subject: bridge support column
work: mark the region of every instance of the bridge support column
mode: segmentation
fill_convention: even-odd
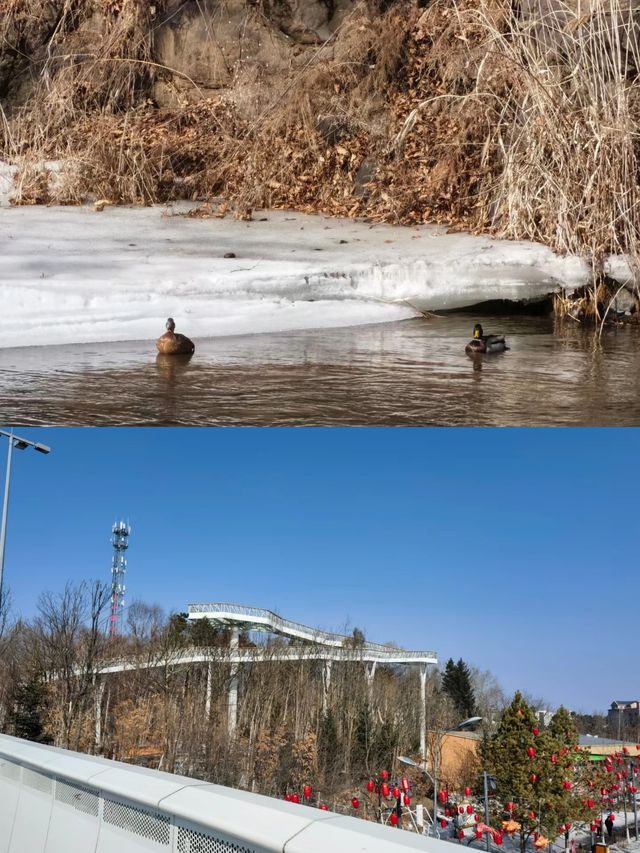
[[[419,716],[420,734],[420,754],[422,759],[426,761],[426,692],[427,664],[420,664],[420,712]]]
[[[94,708],[95,718],[94,746],[97,753],[102,749],[102,702],[106,684],[104,678],[95,682]]]
[[[373,697],[373,685],[376,667],[377,663],[375,661],[366,666],[366,677],[368,696],[369,701],[371,704]]]
[[[231,660],[230,677],[228,693],[228,732],[230,737],[234,737],[237,725],[238,705],[238,676],[239,664]],[[239,629],[236,625],[231,628],[230,649],[231,656],[234,657],[239,647]]]
[[[211,706],[212,684],[212,664],[210,661],[207,666],[206,694],[205,695],[205,715],[207,720],[210,720],[211,714]]]
[[[327,713],[329,702],[329,695],[331,680],[331,676],[332,660],[324,660],[322,675],[323,685],[323,690],[322,707],[323,713]]]

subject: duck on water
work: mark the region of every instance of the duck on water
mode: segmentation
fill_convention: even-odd
[[[195,345],[189,338],[184,335],[179,333],[175,334],[175,323],[172,317],[167,319],[166,326],[167,331],[160,337],[156,340],[156,346],[160,353],[167,355],[184,354],[192,354],[195,349]]]
[[[504,336],[492,334],[484,335],[482,325],[478,323],[474,326],[473,335],[473,339],[466,345],[465,350],[468,354],[485,353],[494,353],[503,352],[509,349],[506,344]]]

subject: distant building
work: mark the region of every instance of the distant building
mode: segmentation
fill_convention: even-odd
[[[640,700],[629,700],[625,701],[620,700],[612,702],[607,716],[609,729],[612,734],[618,734],[618,738],[627,729],[638,727],[640,723]]]

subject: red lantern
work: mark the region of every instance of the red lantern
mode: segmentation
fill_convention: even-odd
[[[392,790],[393,797],[397,799],[400,795],[400,790],[398,786],[394,786]]]
[[[458,833],[458,838],[460,841],[464,839],[464,833],[461,829]]]
[[[596,833],[596,825],[595,823],[591,823],[590,828],[590,832],[594,833],[595,831]]]
[[[478,830],[475,831],[475,836],[477,839],[481,839],[482,837],[482,831]]]
[[[384,770],[383,769],[380,773],[380,776],[383,781],[387,781],[389,776],[389,775],[388,771]]]
[[[450,815],[450,810],[449,808],[445,808],[444,813],[446,817],[449,817]]]
[[[507,802],[505,805],[505,807],[506,811],[511,812],[513,811],[514,807],[514,806],[513,802]]]
[[[328,808],[326,804],[322,803],[319,805],[319,809],[322,810],[328,810]]]
[[[557,762],[557,756],[556,754],[552,754],[551,756],[551,760],[552,764],[556,764]]]
[[[401,786],[404,792],[409,791],[410,785],[408,778],[404,777],[401,780]]]
[[[410,806],[411,802],[411,796],[407,794],[405,794],[403,798],[403,802],[405,806]]]
[[[443,818],[440,822],[441,828],[445,829],[448,826],[448,822],[444,819]]]
[[[473,812],[473,806],[469,804],[466,809],[466,810],[468,814],[472,814]]]
[[[534,736],[538,736],[539,734],[539,728],[536,727],[532,729],[532,732]]]
[[[504,836],[504,832],[499,832],[494,835],[494,842],[498,845],[502,845]]]
[[[351,801],[351,804],[354,809],[358,809],[360,805],[358,798],[354,797],[353,797]]]
[[[306,799],[310,798],[312,793],[312,789],[310,785],[305,785],[303,788],[303,794]]]
[[[479,817],[476,813],[474,816],[474,820],[477,822],[479,821]]]
[[[566,790],[570,790],[572,786],[571,782],[567,780],[566,779],[563,783],[563,785]]]
[[[535,818],[535,813],[532,809],[529,813],[529,818],[532,820],[536,819]]]
[[[438,798],[441,803],[445,803],[447,801],[448,795],[446,791],[445,790],[441,790],[438,795]]]
[[[396,812],[392,812],[390,816],[390,822],[392,826],[397,826],[398,824],[398,816]]]
[[[587,806],[589,810],[593,809],[594,805],[594,801],[592,799],[588,799],[586,803]]]
[[[536,749],[532,746],[528,746],[530,747],[527,747],[527,753],[531,759],[532,758],[535,757],[536,753]]]
[[[367,783],[366,787],[368,792],[373,792],[375,788],[375,785],[373,780],[369,780]]]
[[[462,806],[461,805],[458,809],[459,814],[463,814],[464,812],[464,807]]]
[[[295,803],[299,803],[300,801],[299,795],[297,793],[293,793],[291,796],[291,801]]]
[[[464,795],[468,797],[471,796],[472,791],[470,787],[468,786],[467,785],[464,789]]]
[[[285,801],[289,801],[289,803],[292,799],[292,795],[288,792],[287,792],[284,797]]]
[[[620,772],[616,772],[615,776],[618,781],[619,781],[622,779],[622,775]]]
[[[568,832],[571,828],[572,824],[570,823],[566,823],[565,826],[566,831]]]
[[[390,788],[388,783],[387,782],[383,782],[381,786],[381,792],[384,797],[388,797],[389,796]]]
[[[533,772],[530,776],[530,780],[533,784],[534,783],[537,781],[537,775],[534,773]]]

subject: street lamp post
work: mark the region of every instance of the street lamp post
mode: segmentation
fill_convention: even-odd
[[[434,838],[439,838],[439,831],[437,825],[438,774],[438,749],[434,746],[433,751],[433,760],[432,775],[427,771],[426,766],[417,763],[410,759],[403,756],[399,756],[398,760],[402,763],[418,767],[423,771],[433,784],[433,803],[432,830]],[[442,733],[443,736],[447,734],[472,728],[482,721],[482,717],[478,716],[474,716],[463,721],[453,728],[447,730]]]
[[[0,607],[2,603],[4,564],[7,527],[7,522],[9,502],[11,469],[12,459],[12,452],[14,448],[21,450],[31,447],[35,450],[44,454],[48,454],[51,449],[47,446],[15,435],[12,430],[8,432],[0,429],[0,435],[8,438],[8,448],[4,495],[0,533]]]

